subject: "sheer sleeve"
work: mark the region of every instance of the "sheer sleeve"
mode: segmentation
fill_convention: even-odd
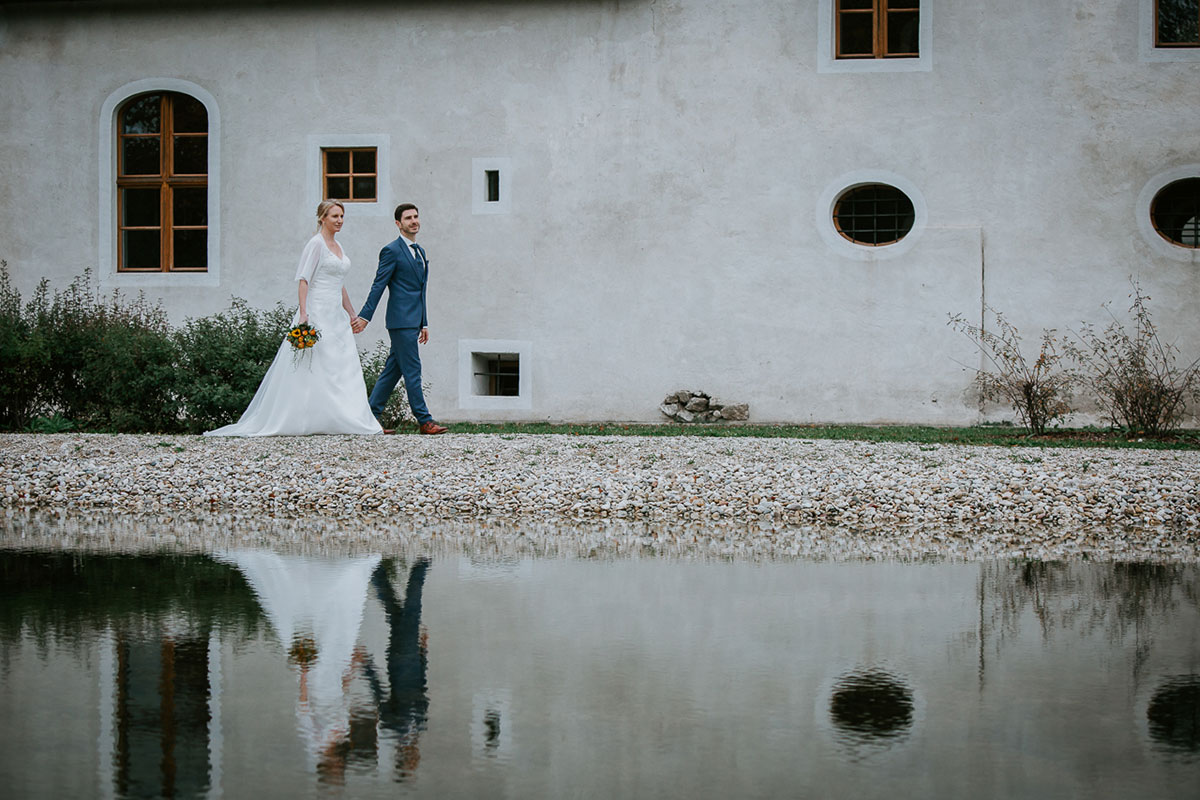
[[[321,244],[319,233],[311,239],[305,247],[301,256],[295,279],[296,281],[305,280],[311,283],[314,274],[320,257],[320,250]]]

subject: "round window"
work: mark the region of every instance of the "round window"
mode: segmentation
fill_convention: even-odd
[[[1150,206],[1150,217],[1155,230],[1164,238],[1176,245],[1192,248],[1200,248],[1200,177],[1192,177],[1170,183],[1161,189],[1155,196]]]
[[[853,187],[842,194],[835,203],[833,210],[833,221],[839,233],[847,239],[857,244],[869,246],[880,246],[892,244],[901,240],[911,231],[915,220],[913,203],[901,190],[885,184],[867,184]]]

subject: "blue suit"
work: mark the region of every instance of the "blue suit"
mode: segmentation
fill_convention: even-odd
[[[427,327],[426,294],[428,263],[419,247],[421,258],[416,258],[404,237],[399,237],[380,251],[377,273],[359,316],[369,321],[374,313],[385,288],[388,292],[385,320],[391,342],[391,349],[383,370],[370,394],[369,405],[376,418],[380,417],[397,382],[403,377],[410,407],[419,425],[433,420],[426,406],[421,386],[421,366],[418,349],[418,337],[422,328]]]

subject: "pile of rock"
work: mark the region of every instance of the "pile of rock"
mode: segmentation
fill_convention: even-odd
[[[746,421],[749,416],[749,407],[746,403],[725,405],[704,392],[687,390],[681,390],[667,395],[660,406],[660,411],[668,417],[678,422],[688,423],[697,422],[713,422],[723,420]]]

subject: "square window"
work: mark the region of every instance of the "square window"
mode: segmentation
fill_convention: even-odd
[[[532,408],[530,363],[531,343],[523,340],[474,339],[459,341],[459,377],[458,392],[460,409],[485,412],[526,411]]]
[[[473,393],[478,396],[491,397],[519,397],[520,375],[520,356],[516,353],[477,353],[472,353],[473,377]]]
[[[919,56],[920,31],[920,17],[919,0],[836,0],[836,58],[915,58]]]
[[[1155,0],[1155,43],[1157,47],[1200,47],[1200,0]]]
[[[370,148],[322,148],[322,177],[323,199],[334,199],[352,203],[358,202],[375,203],[378,199],[377,148]]]

